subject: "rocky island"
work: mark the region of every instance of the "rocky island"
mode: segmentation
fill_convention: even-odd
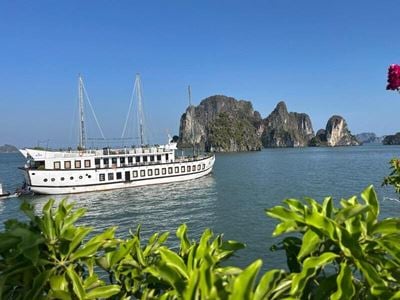
[[[216,95],[205,99],[197,106],[190,106],[182,116],[180,121],[179,140],[179,147],[191,147],[193,141],[196,148],[203,150],[217,152],[227,152],[250,151],[261,150],[260,132],[258,129],[261,125],[261,117],[259,113],[253,110],[251,102],[243,100],[239,101],[231,97]]]
[[[364,144],[378,144],[383,142],[384,137],[379,137],[374,133],[370,132],[366,132],[364,133],[356,134],[356,137],[358,141]]]
[[[262,138],[261,136],[262,143],[265,148],[286,147],[306,147],[314,134],[310,118],[307,114],[303,113],[288,112],[285,102],[280,101],[270,115],[262,121]]]
[[[268,148],[291,147],[324,146],[334,147],[339,146],[349,146],[360,145],[360,143],[350,131],[345,120],[340,116],[332,116],[328,121],[325,129],[320,129],[315,136],[310,117],[306,113],[289,112],[284,101],[279,102],[273,111],[263,120],[259,112],[254,110],[251,102],[221,95],[215,95],[202,100],[198,106],[190,106],[181,117],[180,123],[178,147],[183,148],[191,148],[194,143],[196,149],[215,152],[232,152],[261,150],[262,147]]]
[[[316,136],[312,138],[309,145],[312,146],[327,146],[331,147],[344,146],[357,146],[361,144],[354,135],[352,135],[350,131],[344,118],[337,115],[333,115],[328,121],[325,129],[321,129],[317,132]]]
[[[397,133],[393,135],[389,135],[385,136],[382,142],[385,145],[400,145],[400,132]]]

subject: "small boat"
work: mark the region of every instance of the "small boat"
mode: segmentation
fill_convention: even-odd
[[[0,199],[4,199],[9,197],[10,195],[10,193],[8,192],[4,192],[2,186],[1,182],[0,184]]]

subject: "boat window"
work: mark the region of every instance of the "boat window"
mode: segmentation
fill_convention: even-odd
[[[138,163],[140,162],[140,156],[136,156],[135,160],[137,164]]]
[[[205,168],[205,164],[203,164],[202,167],[203,171]]]
[[[112,159],[112,164],[115,165],[117,164],[117,159],[118,158],[114,157]]]
[[[45,182],[47,182],[49,180],[46,178],[42,180]]]
[[[165,175],[166,173],[166,168],[162,168],[162,175]]]
[[[128,162],[130,165],[133,161],[133,157],[128,157]]]
[[[83,179],[83,176],[79,176],[79,179]]]
[[[100,159],[98,158],[95,159],[95,164],[96,168],[99,168],[100,166]]]
[[[148,176],[152,176],[153,174],[153,170],[152,169],[148,169]]]
[[[196,171],[196,166],[194,164],[192,167],[192,171]]]
[[[175,167],[175,173],[179,173],[179,167]]]
[[[141,170],[140,173],[140,175],[141,177],[145,177],[145,170]]]
[[[61,164],[60,161],[55,161],[54,164],[54,169],[60,169],[61,168]]]
[[[55,178],[51,178],[51,181],[54,182],[55,180]]]
[[[63,177],[60,178],[62,182],[63,181],[66,179]]]
[[[105,181],[105,174],[99,174],[99,181]]]
[[[133,173],[132,174],[134,178],[138,177],[138,172],[137,171],[133,171]]]
[[[168,161],[169,156],[170,155],[166,154],[166,161]]]
[[[157,177],[160,173],[160,170],[159,169],[155,169],[155,174]]]
[[[199,164],[197,167],[198,172],[201,168],[201,165]]]
[[[114,173],[108,173],[108,180],[114,180]]]
[[[116,175],[116,179],[119,180],[117,179],[122,179],[122,173],[121,172],[117,172]]]
[[[143,162],[147,162],[148,161],[148,157],[147,156],[143,156]]]
[[[162,159],[161,160],[161,155],[157,155],[157,161],[161,161]]]
[[[76,169],[82,168],[81,167],[81,161],[80,160],[76,160],[74,164]]]
[[[71,175],[70,180],[73,180],[75,178],[72,176]]]
[[[34,164],[34,168],[38,169],[39,170],[44,170],[45,168],[45,161],[35,161]]]
[[[89,180],[91,177],[91,175],[88,175]]]
[[[181,168],[181,172],[185,172],[185,167],[183,165]]]
[[[172,174],[173,172],[171,171],[173,171],[172,167],[169,167],[168,170],[168,174]]]
[[[64,168],[67,169],[71,169],[71,161],[64,161]]]
[[[150,161],[153,162],[154,162],[154,155],[151,155],[150,157]]]
[[[85,168],[90,168],[91,166],[91,161],[89,160],[85,160],[84,163]]]
[[[123,164],[125,163],[125,157],[121,157],[120,159],[120,163]]]
[[[108,158],[104,158],[103,161],[104,166],[107,167],[108,167],[109,163],[109,159]]]
[[[187,166],[187,172],[190,172],[191,171],[191,167],[189,166]]]

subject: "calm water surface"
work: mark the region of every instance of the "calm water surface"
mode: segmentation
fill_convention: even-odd
[[[175,230],[182,223],[188,224],[190,236],[197,239],[205,228],[210,228],[216,233],[224,233],[225,238],[237,240],[247,244],[247,249],[238,252],[232,263],[244,266],[257,258],[263,258],[265,269],[273,267],[285,268],[285,255],[281,252],[270,252],[269,247],[280,239],[270,237],[276,222],[265,215],[265,209],[281,203],[283,199],[290,197],[300,198],[306,196],[320,200],[329,195],[334,196],[336,200],[358,194],[371,183],[375,186],[380,197],[382,216],[398,216],[400,212],[400,203],[394,200],[396,196],[389,187],[380,187],[382,180],[389,172],[389,159],[400,155],[400,146],[364,146],[360,147],[285,149],[268,149],[260,152],[225,154],[217,154],[214,174],[194,181],[105,192],[70,195],[69,199],[76,201],[78,207],[87,207],[87,212],[81,223],[93,226],[97,233],[110,226],[118,226],[118,234],[122,236],[141,223],[144,238],[157,231],[171,231],[170,246],[176,246]],[[23,177],[17,167],[23,165],[24,159],[20,154],[0,154],[0,180],[7,190],[12,191],[22,183]],[[10,218],[23,218],[18,210],[21,200],[14,198],[0,202],[0,224]],[[26,199],[35,204],[38,213],[50,196],[35,196]],[[63,196],[55,196],[55,200],[61,200]]]

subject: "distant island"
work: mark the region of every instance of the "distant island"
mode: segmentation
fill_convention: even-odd
[[[393,135],[389,135],[385,136],[382,143],[385,145],[400,145],[400,132],[397,133]]]
[[[7,144],[6,144],[2,146],[0,146],[0,153],[14,153],[18,152],[18,150],[15,146]]]
[[[368,132],[364,133],[356,134],[356,138],[362,143],[365,144],[382,144],[382,142],[384,138],[384,135],[383,137],[379,137],[374,133],[371,132]]]
[[[251,102],[221,95],[214,95],[201,101],[198,106],[190,106],[181,117],[178,146],[182,148],[189,147],[194,143],[196,148],[202,150],[218,152],[256,151],[262,148],[306,147],[311,146],[317,147],[322,146],[332,147],[361,145],[360,141],[351,133],[344,118],[336,115],[332,116],[328,121],[325,129],[320,129],[315,135],[310,117],[306,113],[289,112],[284,101],[279,102],[276,107],[264,120],[258,111],[254,110]]]

